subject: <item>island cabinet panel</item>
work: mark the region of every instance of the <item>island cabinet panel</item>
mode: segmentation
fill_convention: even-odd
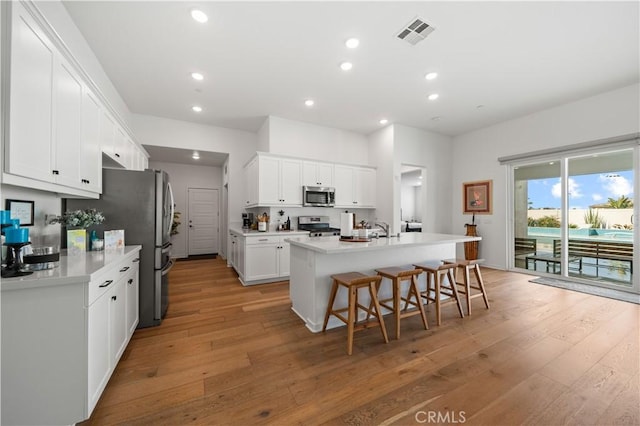
[[[119,253],[94,252],[72,256],[61,255],[59,267],[53,270],[37,272],[26,277],[3,279],[1,303],[2,326],[1,345],[2,424],[74,424],[89,418],[132,335],[138,316],[138,296],[137,291],[139,246],[132,246]]]

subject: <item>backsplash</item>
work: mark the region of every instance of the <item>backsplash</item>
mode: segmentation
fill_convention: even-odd
[[[34,247],[45,246],[60,245],[60,236],[61,230],[60,225],[45,225],[45,215],[61,215],[61,199],[57,194],[43,191],[3,184],[1,187],[1,208],[5,209],[6,199],[34,201],[34,226],[28,227],[30,239]]]
[[[348,210],[351,213],[355,213],[357,223],[364,220],[372,225],[375,219],[375,209],[349,209],[333,208],[311,207],[256,207],[244,209],[247,212],[254,213],[254,217],[265,212],[270,216],[269,230],[274,232],[277,228],[279,223],[285,223],[288,216],[291,221],[292,228],[297,230],[298,220],[298,216],[329,216],[330,226],[340,228],[340,214]],[[282,211],[285,213],[280,217],[278,211]]]

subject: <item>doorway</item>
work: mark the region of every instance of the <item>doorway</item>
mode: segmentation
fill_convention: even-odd
[[[423,226],[425,191],[423,184],[425,169],[422,167],[402,164],[401,168],[400,227],[401,232],[422,232]]]
[[[188,225],[189,229],[188,238],[188,255],[218,254],[219,248],[219,189],[206,189],[188,188]]]

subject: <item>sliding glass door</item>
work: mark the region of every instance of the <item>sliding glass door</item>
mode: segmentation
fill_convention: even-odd
[[[634,170],[634,152],[637,148],[603,149],[550,158],[533,163],[512,166],[513,186],[513,235],[512,266],[542,275],[558,276],[594,285],[638,292],[637,283],[634,287],[634,242],[638,233],[634,229],[634,184],[637,180]]]

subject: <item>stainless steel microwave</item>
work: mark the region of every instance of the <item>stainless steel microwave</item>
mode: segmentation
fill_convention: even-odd
[[[335,207],[335,188],[331,187],[303,186],[303,206],[326,207]]]

